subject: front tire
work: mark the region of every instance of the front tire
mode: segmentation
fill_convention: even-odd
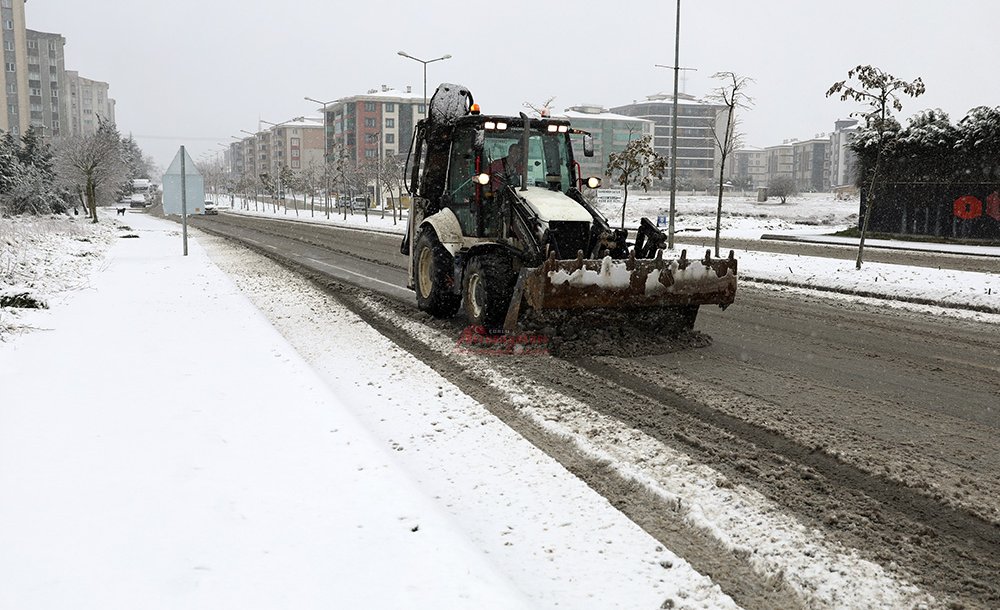
[[[470,261],[464,273],[463,290],[463,301],[465,312],[470,324],[484,327],[491,330],[502,327],[512,299],[515,279],[509,259],[501,255],[491,253],[476,256]]]
[[[448,318],[456,315],[461,303],[461,295],[454,293],[453,258],[440,242],[432,229],[426,228],[419,232],[413,251],[413,281],[418,308],[438,318]]]

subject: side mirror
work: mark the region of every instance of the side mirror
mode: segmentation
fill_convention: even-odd
[[[592,134],[588,133],[584,133],[583,137],[584,157],[594,157],[594,142]]]

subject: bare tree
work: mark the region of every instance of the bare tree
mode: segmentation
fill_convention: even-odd
[[[113,124],[99,119],[99,125],[95,134],[82,136],[71,136],[65,140],[57,151],[56,160],[57,175],[63,184],[80,193],[92,222],[97,223],[97,207],[99,196],[110,194],[124,179],[127,170],[121,156],[121,138]]]
[[[625,229],[625,216],[628,194],[629,185],[640,186],[645,192],[650,187],[653,177],[661,178],[666,169],[666,159],[655,152],[652,147],[652,136],[648,134],[632,141],[632,128],[628,131],[630,140],[623,151],[610,154],[607,171],[612,180],[623,186],[624,194],[622,205],[622,229]]]
[[[401,155],[389,155],[383,161],[384,170],[383,187],[388,198],[392,198],[395,194],[395,197],[392,208],[393,218],[393,224],[397,224],[397,217],[401,219],[401,197],[404,192],[406,187],[404,174],[405,156]]]
[[[866,169],[861,179],[867,182],[868,189],[855,269],[860,270],[862,265],[865,239],[872,210],[875,204],[875,183],[880,179],[879,166],[888,143],[899,131],[899,123],[891,115],[891,110],[902,111],[901,94],[916,98],[925,92],[925,86],[919,77],[911,82],[903,81],[880,69],[867,65],[859,65],[848,72],[848,79],[834,83],[826,93],[827,97],[840,93],[840,100],[859,102],[868,107],[867,111],[854,112],[850,115],[864,118],[866,130],[874,137],[875,157],[874,165]],[[847,84],[851,79],[856,79],[857,85]]]
[[[530,102],[524,102],[523,106],[530,109],[540,117],[549,116],[552,105],[556,97],[552,96],[540,105],[536,105]]]
[[[732,72],[717,72],[712,77],[722,81],[721,85],[708,95],[708,99],[712,100],[725,108],[720,114],[724,113],[726,117],[726,123],[721,138],[718,129],[713,129],[712,133],[720,154],[720,166],[717,211],[714,246],[716,258],[719,256],[719,246],[726,162],[731,153],[740,145],[741,135],[738,129],[739,125],[736,115],[737,110],[748,109],[752,104],[752,99],[746,95],[745,90],[753,80],[747,77],[739,76]]]

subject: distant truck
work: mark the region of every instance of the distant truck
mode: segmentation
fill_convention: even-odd
[[[132,179],[132,193],[129,199],[129,205],[133,208],[143,208],[147,206],[151,198],[153,186],[150,179]]]

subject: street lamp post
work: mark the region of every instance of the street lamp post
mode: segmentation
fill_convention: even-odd
[[[398,51],[398,55],[411,59],[423,64],[423,95],[425,118],[427,115],[427,64],[438,61],[450,59],[452,57],[449,53],[437,58],[429,60],[422,60],[411,55],[403,51]]]
[[[321,105],[324,119],[324,179],[325,185],[324,206],[326,218],[329,219],[330,215],[330,182],[329,169],[331,154],[330,138],[329,137],[330,127],[327,126],[327,106],[338,100],[332,100],[327,102],[323,102],[307,96],[304,99]]]

